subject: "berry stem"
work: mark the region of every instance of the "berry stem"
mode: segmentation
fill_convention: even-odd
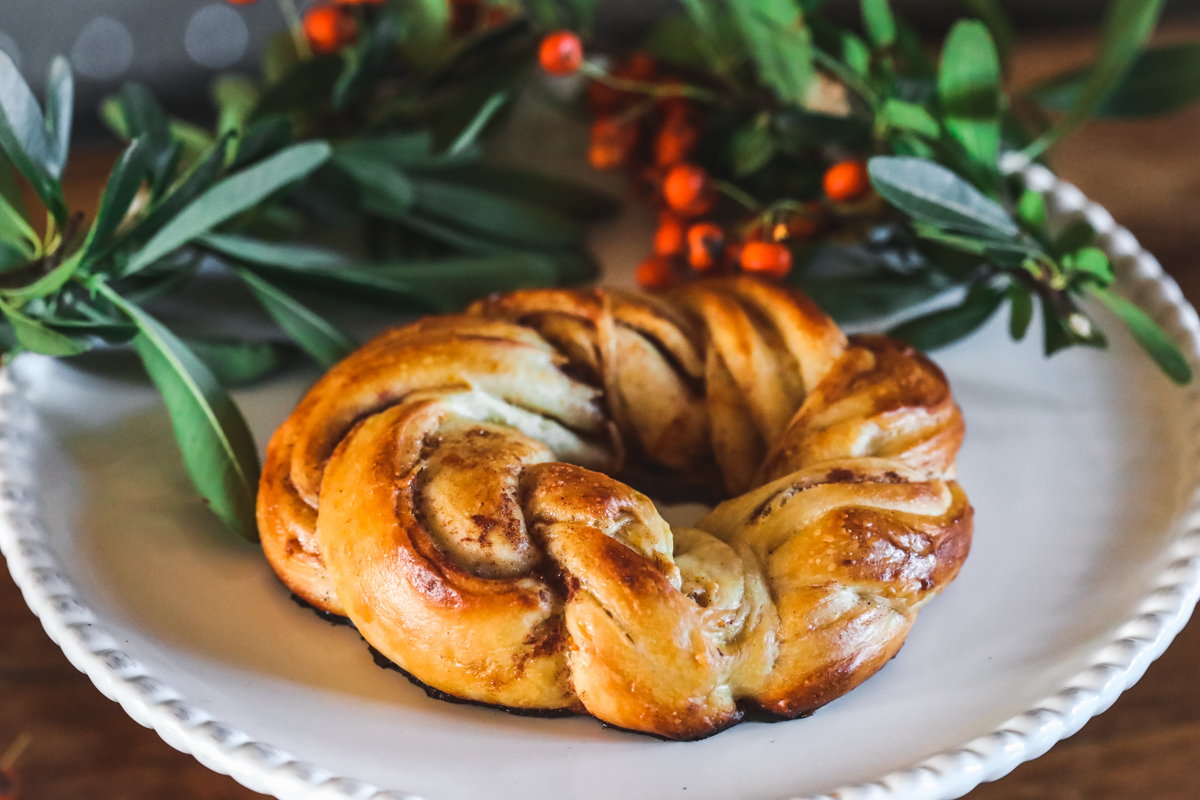
[[[644,81],[632,80],[615,77],[597,65],[585,61],[580,67],[580,72],[593,80],[617,90],[645,94],[657,97],[687,97],[698,101],[714,104],[718,103],[718,96],[708,91],[694,86],[683,84],[675,84],[667,85]]]
[[[756,212],[761,211],[761,206],[755,198],[735,185],[727,181],[717,179],[711,181],[712,187],[744,206],[749,210]]]
[[[277,0],[278,6],[290,32],[298,57],[302,60],[310,60],[313,54],[303,30],[303,20],[299,13],[294,0]]]

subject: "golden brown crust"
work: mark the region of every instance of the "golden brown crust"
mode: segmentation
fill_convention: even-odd
[[[748,708],[788,718],[811,712],[865,680],[897,653],[921,606],[954,579],[970,547],[971,508],[952,477],[963,421],[938,367],[905,345],[878,336],[846,339],[828,318],[796,292],[741,277],[696,282],[660,299],[609,291],[533,290],[488,298],[461,314],[433,318],[385,333],[328,372],[271,440],[260,489],[258,517],[266,556],[285,584],[318,608],[348,616],[372,645],[420,681],[456,697],[517,708],[587,712],[617,726],[682,740],[704,737],[737,722]],[[628,466],[698,477],[720,474],[730,496],[694,528],[670,530],[649,499],[611,476]]]

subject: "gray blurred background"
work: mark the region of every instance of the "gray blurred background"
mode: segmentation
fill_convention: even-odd
[[[171,112],[202,123],[208,114],[207,86],[215,73],[229,70],[254,73],[262,43],[285,25],[274,0],[261,0],[249,5],[234,5],[221,0],[4,0],[0,2],[0,48],[11,55],[35,89],[41,86],[50,60],[58,52],[68,56],[76,72],[78,100],[78,133],[83,139],[101,134],[94,112],[99,98],[113,91],[126,79],[149,84]],[[1107,3],[1102,0],[1005,0],[1018,28],[1029,29],[1097,24]],[[660,13],[675,6],[675,0],[599,0],[598,30],[607,37],[634,35]],[[965,13],[963,0],[893,0],[899,12],[934,37]],[[858,0],[834,0],[828,5],[835,15],[853,19],[857,14]],[[1200,0],[1170,0],[1167,13],[1200,13]]]

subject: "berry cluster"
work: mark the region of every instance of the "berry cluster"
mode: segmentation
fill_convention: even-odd
[[[865,161],[851,158],[832,164],[823,176],[824,200],[801,207],[771,207],[762,210],[735,185],[713,178],[705,168],[691,159],[702,142],[704,107],[694,99],[708,93],[661,72],[652,57],[636,52],[607,70],[585,60],[583,46],[576,33],[560,30],[544,37],[539,50],[539,63],[546,73],[561,77],[581,72],[590,79],[584,94],[593,116],[588,153],[589,163],[598,170],[630,168],[638,186],[650,191],[661,208],[652,254],[639,266],[635,278],[646,289],[662,289],[690,275],[740,271],[781,280],[793,270],[793,243],[814,237],[826,223],[830,206],[859,201],[871,192]],[[740,204],[734,217],[720,208],[724,198]],[[746,207],[754,212],[749,220],[744,219]]]

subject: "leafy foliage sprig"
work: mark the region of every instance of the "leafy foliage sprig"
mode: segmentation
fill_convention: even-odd
[[[445,19],[419,21],[380,6],[356,10],[360,36],[331,52],[312,52],[285,34],[269,44],[262,81],[223,76],[213,86],[219,114],[211,132],[170,117],[147,89],[131,83],[103,104],[102,117],[128,143],[112,169],[93,220],[69,209],[61,181],[68,157],[74,93],[70,66],[61,56],[50,67],[44,112],[10,58],[0,51],[0,309],[7,324],[0,331],[6,360],[22,351],[73,357],[100,346],[132,346],[166,403],[189,474],[204,500],[229,527],[253,539],[258,460],[247,424],[220,380],[250,381],[279,366],[280,342],[289,340],[322,365],[332,365],[355,345],[310,302],[383,303],[391,311],[450,310],[491,291],[583,280],[596,272],[583,244],[583,222],[609,213],[611,201],[577,186],[481,163],[481,137],[516,92],[536,45],[529,23],[518,18],[456,36]],[[186,288],[203,265],[215,265],[238,280],[279,330],[270,341],[199,337],[170,325],[155,312],[157,302]],[[46,210],[45,226],[34,225],[17,174]]]
[[[1039,305],[1046,354],[1076,345],[1103,347],[1107,341],[1090,314],[1101,305],[1117,316],[1172,380],[1187,384],[1192,370],[1174,342],[1144,312],[1113,290],[1114,272],[1084,219],[1052,231],[1042,198],[1000,167],[1002,161],[1030,163],[1097,112],[1124,116],[1169,111],[1195,99],[1195,93],[1171,79],[1171,70],[1195,59],[1196,45],[1143,51],[1162,11],[1162,0],[1113,0],[1108,9],[1100,55],[1091,68],[1067,74],[1016,98],[1004,91],[1005,59],[1012,46],[1012,28],[995,0],[973,0],[965,5],[978,16],[953,25],[936,60],[886,0],[861,0],[862,31],[848,29],[823,16],[819,0],[686,0],[682,14],[666,18],[648,35],[641,53],[608,54],[615,67],[607,73],[583,59],[582,73],[596,80],[586,94],[595,115],[591,160],[598,169],[630,165],[665,206],[654,255],[638,270],[641,283],[654,288],[711,269],[743,269],[784,278],[804,289],[842,321],[908,313],[890,333],[928,350],[960,339],[1008,305],[1013,338],[1023,338]],[[658,87],[674,87],[672,106],[648,89],[619,79],[634,69]],[[622,100],[605,99],[604,87],[621,89]],[[688,111],[680,111],[679,97],[693,98]],[[939,309],[911,316],[927,302]]]

